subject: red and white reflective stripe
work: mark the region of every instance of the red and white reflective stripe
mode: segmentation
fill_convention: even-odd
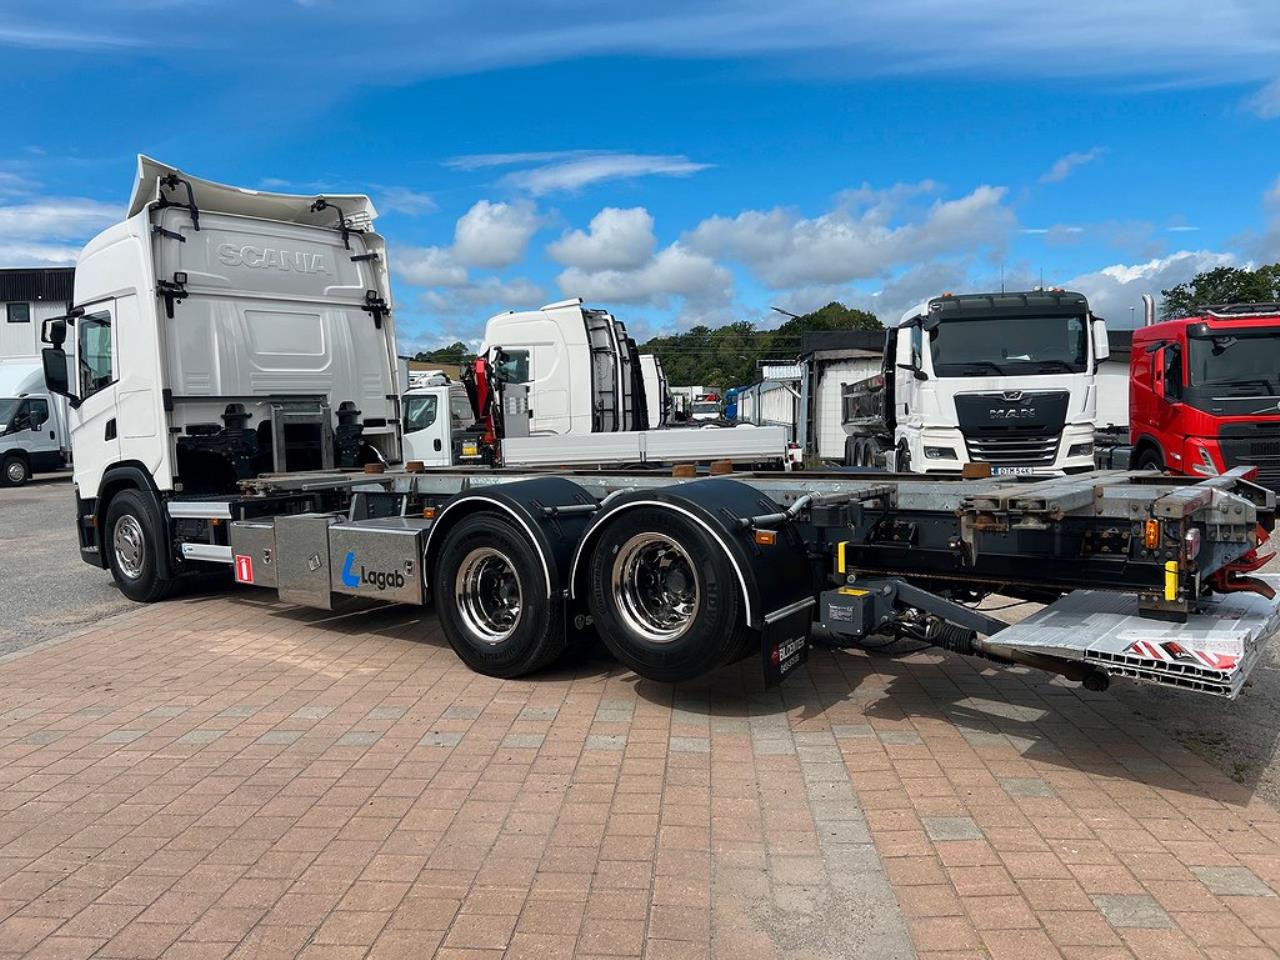
[[[1237,658],[1233,655],[1212,653],[1197,650],[1193,651],[1193,654],[1211,668],[1219,670],[1228,670],[1234,668],[1237,662]]]
[[[1156,643],[1152,641],[1136,641],[1130,645],[1130,651],[1149,659],[1153,659],[1167,662],[1171,659],[1167,653]]]

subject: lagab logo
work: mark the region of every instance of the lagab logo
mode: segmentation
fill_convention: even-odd
[[[243,245],[239,246],[229,243],[222,243],[216,250],[221,263],[227,266],[242,266],[257,269],[272,269],[284,272],[293,272],[311,274],[330,274],[322,255],[300,251],[293,252],[282,249],[270,248],[259,248],[252,245]]]
[[[341,577],[344,584],[349,588],[354,589],[359,588],[362,584],[375,587],[378,591],[383,591],[389,588],[400,589],[405,586],[405,577],[399,570],[390,572],[369,570],[361,565],[357,574],[355,570],[355,556],[354,551],[347,551]]]

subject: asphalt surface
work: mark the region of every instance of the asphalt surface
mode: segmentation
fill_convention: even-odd
[[[3,604],[0,620],[0,656],[96,622],[133,607],[115,588],[109,574],[79,560],[73,523],[73,501],[69,478],[39,478],[23,488],[0,488],[0,561],[4,569]],[[1197,694],[1116,680],[1111,687],[1112,695],[1135,711],[1140,722],[1150,723],[1280,808],[1280,644],[1280,637],[1275,637],[1241,697],[1232,702]],[[1002,614],[1011,619],[1038,609],[1029,603]],[[1280,573],[1280,561],[1272,560],[1265,572]],[[217,588],[206,583],[200,589]]]
[[[37,477],[21,488],[0,487],[0,568],[2,575],[3,612],[0,616],[0,656],[127,610],[133,604],[119,593],[107,572],[85,564],[79,559],[74,524],[74,497],[68,474]]]

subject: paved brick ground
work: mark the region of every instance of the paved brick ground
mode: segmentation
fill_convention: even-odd
[[[680,689],[642,682],[606,661],[586,660],[530,681],[498,682],[466,672],[439,639],[433,620],[402,609],[341,618],[290,611],[244,594],[145,607],[80,634],[0,661],[0,957],[587,957],[1015,957],[1273,957],[1280,938],[1280,814],[1183,749],[1150,733],[1111,697],[930,653],[902,659],[824,652],[779,691],[762,692],[747,666]]]

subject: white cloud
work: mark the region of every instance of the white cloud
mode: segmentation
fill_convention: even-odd
[[[1061,285],[1085,294],[1089,299],[1092,310],[1116,328],[1128,327],[1130,323],[1130,307],[1134,308],[1134,314],[1140,321],[1142,308],[1141,295],[1148,292],[1159,299],[1161,291],[1192,278],[1195,274],[1222,266],[1237,265],[1237,259],[1233,254],[1224,252],[1183,250],[1167,256],[1133,264],[1116,264],[1069,279]]]
[[[153,46],[152,55],[199,71],[219,64],[264,89],[314,63],[314,51],[328,46],[327,60],[336,71],[371,82],[481,71],[596,57],[765,58],[797,71],[842,69],[850,75],[918,74],[1022,77],[1133,78],[1179,82],[1264,82],[1274,80],[1280,37],[1273,0],[1242,0],[1210,6],[1193,0],[1086,0],[1053,6],[1051,26],[1040,28],[1023,0],[987,0],[980,4],[959,4],[946,0],[790,0],[742,0],[737,4],[657,0],[642,4],[569,2],[534,6],[512,3],[314,3],[301,18],[296,5],[227,0],[223,3],[182,3],[182,43],[153,2],[103,3],[99,0],[73,0],[41,5],[25,0],[0,29],[0,43],[76,48],[137,43]],[[370,57],[364,44],[333,40],[363,35],[378,36],[378,56]],[[609,66],[600,62],[601,84],[609,83]]]
[[[634,269],[644,264],[652,255],[656,247],[653,217],[642,207],[623,209],[605,207],[590,222],[588,230],[572,230],[546,248],[551,257],[568,266],[591,270],[614,269]]]
[[[455,260],[450,250],[435,246],[422,248],[403,246],[392,248],[393,268],[397,277],[408,283],[420,286],[459,286],[468,282],[467,269]]]
[[[682,155],[654,155],[602,153],[582,156],[575,156],[507,174],[501,181],[504,185],[531,193],[536,196],[557,192],[573,192],[589,185],[605,181],[658,175],[667,176],[686,176],[710,168],[709,164],[695,162]]]
[[[433,212],[438,206],[430,195],[404,187],[386,186],[376,189],[376,206],[380,212],[395,212],[411,215]]]
[[[722,301],[730,296],[732,281],[729,271],[705,256],[677,243],[663,249],[640,267],[628,270],[616,269],[589,270],[578,267],[570,267],[557,276],[557,283],[564,294],[602,303],[637,303],[664,306],[674,297],[699,300]]]
[[[1066,179],[1077,169],[1099,158],[1107,152],[1107,147],[1095,147],[1087,151],[1068,153],[1056,160],[1049,169],[1039,178],[1039,182],[1043,184],[1060,182]]]
[[[529,240],[541,224],[533,203],[525,200],[507,203],[482,200],[471,207],[456,223],[453,253],[458,262],[471,266],[496,268],[508,266],[523,258]]]
[[[746,211],[731,219],[718,216],[702,221],[685,239],[690,247],[702,253],[741,261],[772,288],[787,288],[808,284],[835,284],[880,276],[894,268],[948,254],[970,254],[975,248],[1003,246],[1017,225],[1012,211],[1003,203],[1006,189],[983,185],[957,200],[938,200],[914,218],[902,206],[913,190],[902,185],[882,191],[861,190],[844,197],[855,200],[812,219],[778,208],[768,211]]]
[[[59,198],[44,197],[7,205],[0,205],[0,237],[6,241],[21,240],[82,240],[120,220],[124,212],[120,206],[80,197]]]
[[[0,242],[0,266],[7,267],[42,266],[74,265],[81,249],[80,245],[44,243],[16,243]]]
[[[535,307],[548,302],[547,292],[542,286],[523,276],[506,280],[495,277],[487,277],[480,281],[442,290],[425,291],[420,298],[420,304],[438,314],[452,316],[473,316],[477,322],[485,318],[476,315],[477,308],[486,306],[502,310]]]
[[[1275,119],[1280,117],[1280,78],[1268,84],[1257,91],[1245,100],[1244,105],[1246,109],[1263,119]]]
[[[561,160],[565,158],[592,154],[596,151],[580,150],[563,150],[559,151],[532,151],[462,155],[449,158],[442,162],[448,168],[466,171],[504,166],[528,165]]]

